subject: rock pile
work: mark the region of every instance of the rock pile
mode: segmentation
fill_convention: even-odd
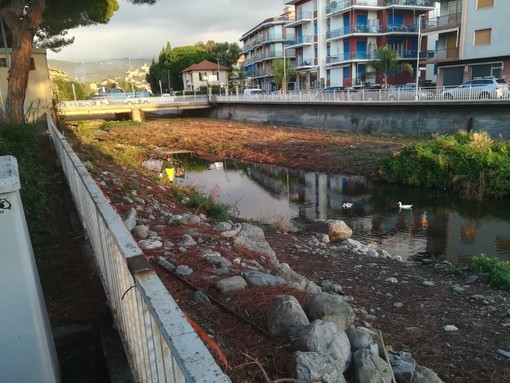
[[[432,371],[416,364],[411,355],[403,352],[387,353],[380,332],[369,325],[366,321],[364,326],[354,326],[358,311],[349,304],[355,298],[343,295],[341,286],[327,282],[321,287],[291,269],[288,264],[279,262],[275,253],[266,240],[262,229],[252,224],[244,223],[222,222],[213,226],[208,223],[207,216],[187,213],[173,213],[169,207],[157,201],[153,195],[141,198],[133,192],[121,198],[134,206],[123,215],[123,220],[138,242],[140,247],[147,250],[162,249],[164,253],[153,260],[163,267],[184,278],[196,272],[186,264],[173,264],[171,260],[176,253],[184,254],[190,249],[195,249],[196,256],[211,265],[215,277],[225,275],[213,285],[220,294],[227,294],[255,286],[288,286],[308,293],[310,297],[307,307],[302,307],[294,296],[283,294],[274,297],[267,312],[267,331],[274,337],[289,337],[292,341],[294,351],[288,373],[294,379],[337,383],[346,382],[344,374],[349,373],[358,382],[407,382],[436,383],[441,381]],[[317,220],[309,227],[318,234],[309,240],[317,253],[325,243],[336,242],[333,249],[361,254],[366,256],[392,258],[397,261],[402,259],[350,239],[352,232],[344,222],[331,220],[325,221]],[[210,228],[219,235],[214,238],[239,256],[232,261],[213,250],[207,240],[196,229],[196,225]],[[166,225],[190,226],[189,232],[183,235],[174,243],[157,234]],[[211,304],[208,296],[199,290],[192,295],[196,303]],[[149,227],[157,215],[163,217],[166,223]],[[242,258],[244,252],[258,255],[258,260]],[[296,243],[297,247],[310,245]],[[234,270],[239,271],[236,275],[231,275]]]

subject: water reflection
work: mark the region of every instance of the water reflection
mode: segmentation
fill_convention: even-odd
[[[455,196],[437,190],[413,188],[374,183],[363,177],[351,177],[295,170],[261,164],[245,164],[230,160],[210,162],[191,156],[184,156],[180,159],[186,170],[186,177],[177,183],[193,186],[205,194],[216,194],[221,202],[235,206],[240,218],[259,220],[266,222],[323,219],[342,219],[354,230],[353,238],[367,244],[373,242],[390,253],[405,258],[419,256],[431,256],[443,258],[455,264],[464,263],[469,257],[481,253],[509,260],[510,252],[510,205],[499,201],[491,201],[480,203],[462,201]],[[397,201],[414,205],[412,210],[399,210]],[[346,203],[352,204],[352,208],[344,208]]]

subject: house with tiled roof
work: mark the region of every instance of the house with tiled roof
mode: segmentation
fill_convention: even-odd
[[[184,92],[193,92],[198,91],[203,87],[208,88],[212,86],[218,86],[222,89],[228,89],[228,75],[230,68],[219,64],[218,62],[214,63],[204,59],[202,62],[189,66],[182,71],[183,86]]]

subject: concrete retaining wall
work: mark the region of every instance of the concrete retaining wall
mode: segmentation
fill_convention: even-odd
[[[472,103],[466,104],[438,102],[422,103],[355,103],[343,104],[301,103],[217,103],[215,108],[201,111],[200,115],[207,117],[214,118],[292,126],[384,135],[424,137],[434,134],[450,134],[462,130],[486,131],[495,139],[510,140],[510,103],[498,101],[486,101],[482,103]]]

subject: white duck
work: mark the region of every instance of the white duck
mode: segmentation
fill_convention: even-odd
[[[347,209],[351,208],[353,207],[353,203],[347,202],[342,204],[342,208]]]
[[[414,205],[404,205],[399,201],[398,203],[399,209],[412,209],[412,206]]]

